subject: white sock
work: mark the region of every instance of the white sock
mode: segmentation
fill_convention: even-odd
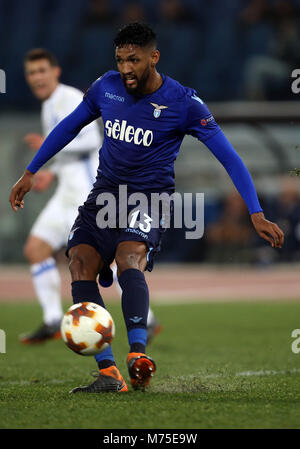
[[[119,284],[117,274],[117,267],[116,263],[113,263],[112,267],[111,265],[111,269],[113,272],[113,278],[115,287],[117,290],[120,296],[122,295],[122,290]],[[149,309],[147,319],[147,325],[151,324],[155,319],[154,313],[153,312],[149,306]]]
[[[50,325],[62,319],[63,312],[62,310],[60,288],[60,276],[56,265],[55,258],[50,257],[42,262],[31,265],[30,269],[32,275],[32,279],[38,299],[43,311],[43,319],[44,323]]]
[[[147,319],[147,326],[149,326],[155,319],[154,313],[153,312],[151,308],[149,306],[149,309]]]
[[[117,291],[121,298],[122,293],[122,290],[118,281],[117,270],[117,264],[114,262],[112,266],[110,267],[113,272],[113,277],[114,285]]]

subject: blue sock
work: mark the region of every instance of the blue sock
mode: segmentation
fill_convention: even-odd
[[[81,280],[72,282],[72,295],[74,304],[85,301],[89,302],[93,302],[105,308],[105,305],[99,291],[99,289],[96,281]],[[95,358],[98,364],[99,369],[103,369],[113,365],[116,365],[112,351],[111,346],[95,356]]]
[[[144,274],[139,269],[126,269],[120,276],[118,280],[122,290],[122,308],[128,336],[128,340],[130,347],[130,352],[140,352],[145,353],[145,349],[147,341],[147,318],[149,307],[149,293]]]

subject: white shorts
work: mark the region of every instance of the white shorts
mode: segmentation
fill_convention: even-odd
[[[69,233],[77,215],[78,207],[84,203],[95,181],[98,163],[98,157],[93,156],[87,160],[71,162],[67,165],[61,167],[58,174],[58,186],[53,196],[48,202],[37,218],[30,232],[30,235],[37,237],[49,244],[55,251],[66,245]]]

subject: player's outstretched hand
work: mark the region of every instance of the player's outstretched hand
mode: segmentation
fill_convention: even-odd
[[[34,175],[30,171],[26,170],[24,174],[17,182],[12,188],[9,200],[11,204],[12,209],[16,212],[18,208],[22,208],[22,210],[24,206],[24,202],[23,199],[26,193],[31,190],[34,180]]]
[[[44,137],[39,134],[35,133],[28,133],[24,138],[24,142],[28,145],[30,149],[37,151],[41,146],[45,139],[44,138]]]
[[[270,221],[265,218],[263,212],[251,214],[251,219],[255,229],[259,236],[263,238],[269,242],[273,248],[282,248],[284,241],[284,235],[283,231],[279,228],[277,224]]]

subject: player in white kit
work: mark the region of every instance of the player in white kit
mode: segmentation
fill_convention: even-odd
[[[66,244],[71,227],[76,217],[78,208],[85,201],[95,179],[98,165],[98,151],[101,144],[101,137],[96,121],[86,127],[61,153],[56,156],[54,161],[48,169],[42,171],[35,185],[35,190],[40,192],[46,190],[56,178],[57,182],[57,187],[53,196],[39,215],[32,228],[24,249],[24,254],[30,265],[31,274],[36,293],[43,310],[43,324],[35,331],[19,338],[24,343],[34,343],[43,341],[47,339],[60,337],[60,323],[63,313],[61,304],[60,277],[53,254]],[[23,138],[31,149],[38,150],[44,139],[56,125],[70,113],[82,101],[82,92],[76,88],[59,83],[61,70],[54,55],[44,49],[33,49],[26,54],[24,63],[26,80],[33,93],[42,103],[41,117],[44,137],[37,134],[29,134]]]
[[[41,170],[37,175],[34,190],[41,192],[47,189],[56,177],[57,181],[57,187],[54,194],[36,220],[32,228],[24,248],[24,254],[29,263],[35,291],[43,311],[43,322],[38,329],[30,333],[21,335],[19,340],[23,343],[38,343],[50,339],[60,338],[60,324],[63,313],[61,304],[60,277],[53,254],[66,244],[70,230],[77,215],[78,208],[85,200],[94,183],[99,162],[98,151],[101,144],[101,138],[97,124],[93,122],[84,128],[73,141],[54,157],[52,165],[46,170]],[[59,82],[61,70],[54,55],[45,49],[33,49],[26,54],[24,62],[26,80],[36,98],[42,101],[42,123],[44,137],[38,134],[32,133],[25,136],[24,140],[32,150],[38,150],[44,139],[57,124],[73,111],[82,100],[83,93],[77,89]],[[159,332],[160,327],[150,309],[148,319],[149,339]]]

